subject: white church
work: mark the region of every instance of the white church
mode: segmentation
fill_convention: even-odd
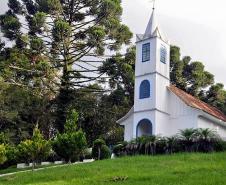
[[[159,28],[155,18],[155,10],[154,8],[152,14],[144,34],[137,35],[136,48],[135,80],[135,90],[134,105],[128,113],[124,117],[117,121],[120,125],[124,126],[124,140],[129,141],[135,138],[145,135],[150,135],[171,136],[177,134],[181,130],[188,128],[209,128],[216,131],[222,138],[226,139],[226,115],[215,108],[203,102],[170,84],[170,43],[163,36]]]

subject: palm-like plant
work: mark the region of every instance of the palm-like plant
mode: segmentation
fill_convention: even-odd
[[[194,147],[194,142],[195,144],[197,130],[192,128],[188,128],[190,129],[180,130],[179,137],[179,138],[182,142],[185,148],[185,151],[188,152],[192,152]]]
[[[176,136],[171,136],[173,137],[169,137],[165,138],[167,139],[166,143],[167,145],[166,149],[166,153],[171,154],[174,152],[175,148],[178,143],[178,137]]]
[[[151,154],[152,155],[156,154],[156,145],[159,139],[159,138],[160,137],[156,136],[152,135],[154,136],[149,136],[147,139],[147,141],[145,145],[145,151],[148,153],[146,154]]]
[[[136,155],[137,153],[138,145],[136,139],[135,139],[131,141],[130,141],[125,148],[126,148],[126,153],[129,155]]]
[[[199,130],[198,128],[196,132],[197,142],[197,146],[199,151],[206,152],[210,152],[214,150],[214,142],[215,142],[220,139],[220,138],[216,132],[217,131],[212,130],[208,128],[199,128]]]

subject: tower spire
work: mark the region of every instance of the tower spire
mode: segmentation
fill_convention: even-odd
[[[153,35],[157,28],[158,27],[157,24],[155,16],[155,0],[153,0],[153,8],[152,13],[147,26],[146,29],[145,34],[144,32],[144,37],[149,37],[153,36]]]

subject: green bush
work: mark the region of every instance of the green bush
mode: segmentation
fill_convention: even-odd
[[[93,144],[92,153],[92,157],[97,160],[101,160],[110,158],[111,156],[111,152],[107,145],[106,145],[104,140],[102,139],[96,139]]]
[[[111,157],[111,153],[109,147],[105,145],[102,145],[100,148],[100,155],[98,159],[98,149],[97,147],[93,147],[92,152],[92,156],[95,160],[99,160],[108,159]]]
[[[7,162],[6,160],[5,163],[0,165],[0,169],[5,169],[13,165],[16,165],[18,161],[18,152],[17,148],[8,144],[9,145],[5,145],[6,153]]]
[[[14,165],[17,163],[18,159],[18,151],[16,147],[15,146],[7,145],[6,146],[6,150],[7,162],[9,166]]]
[[[226,141],[220,140],[219,140],[215,142],[214,145],[214,150],[218,152],[221,152],[226,151]]]
[[[101,155],[100,159],[102,160],[105,159],[109,159],[111,156],[111,152],[108,146],[104,145],[101,147]]]
[[[51,149],[51,145],[49,141],[45,140],[37,127],[36,127],[33,132],[33,135],[31,139],[29,140],[22,141],[18,146],[18,152],[20,160],[26,161],[27,163],[31,162],[33,163],[32,167],[34,168],[35,167],[35,163],[44,159],[47,158],[50,153]]]
[[[6,162],[7,159],[6,154],[6,148],[4,144],[1,144],[0,147],[0,164],[4,164],[2,163]]]
[[[82,130],[76,132],[70,133],[66,133],[57,135],[56,139],[54,140],[52,145],[55,152],[67,162],[71,162],[77,160],[81,154],[82,156],[83,154],[83,152],[86,148],[87,143],[86,142],[85,134],[81,131]]]
[[[97,160],[101,160],[110,158],[111,153],[109,147],[107,147],[104,140],[102,139],[98,139],[94,141],[94,144],[92,150],[92,157]]]
[[[81,130],[77,130],[78,113],[74,110],[72,110],[69,114],[67,119],[66,121],[64,133],[60,134],[58,134],[52,144],[54,150],[58,156],[59,156],[66,160],[65,161],[70,163],[70,162],[78,160],[80,156],[83,156],[83,153],[86,148],[87,144],[86,138],[84,132]]]

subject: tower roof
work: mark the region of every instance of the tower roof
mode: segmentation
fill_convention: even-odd
[[[147,26],[146,29],[145,33],[144,34],[145,37],[149,37],[153,36],[153,35],[156,30],[157,28],[158,30],[158,27],[155,14],[155,10],[153,7],[153,10]]]
[[[137,37],[137,41],[139,41],[150,38],[154,37],[158,37],[167,42],[168,41],[164,39],[162,34],[159,28],[159,27],[156,17],[155,12],[155,8],[153,8],[153,10],[147,26],[144,34],[138,34]]]

